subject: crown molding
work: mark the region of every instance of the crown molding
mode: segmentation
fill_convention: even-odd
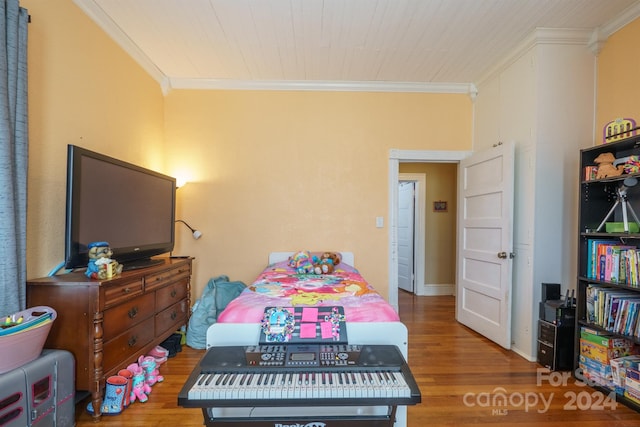
[[[73,0],[76,5],[122,48],[155,80],[159,83],[162,93],[166,96],[172,89],[229,90],[262,90],[295,91],[343,91],[366,92],[398,92],[421,93],[455,93],[468,94],[473,100],[477,91],[473,84],[465,83],[394,82],[372,81],[266,81],[210,79],[172,78],[165,75],[149,58],[112,20],[94,0]]]
[[[457,93],[468,94],[473,102],[478,92],[477,87],[510,65],[534,46],[541,44],[584,44],[597,55],[609,36],[640,16],[640,0],[633,4],[612,21],[594,30],[538,28],[501,61],[491,68],[475,83],[390,82],[374,81],[270,81],[170,78],[164,74],[136,44],[122,31],[94,0],[73,0],[73,2],[103,30],[155,80],[159,83],[162,92],[165,96],[173,89],[236,90],[322,91],[388,92],[429,93]]]
[[[480,87],[482,84],[507,68],[533,47],[539,45],[548,45],[552,44],[563,45],[588,45],[592,34],[592,30],[582,29],[563,29],[541,28],[536,28],[533,32],[506,56],[485,73],[475,84]]]
[[[285,91],[341,91],[364,92],[397,92],[420,93],[449,93],[470,94],[476,92],[474,85],[466,83],[390,82],[378,81],[270,81],[248,80],[200,79],[186,79],[170,78],[170,85],[171,89],[196,89],[219,90],[262,90]]]
[[[478,80],[474,83],[478,86],[494,76],[512,64],[526,52],[534,46],[540,44],[583,44],[587,47],[596,55],[598,54],[608,37],[639,17],[640,17],[640,1],[637,1],[611,21],[595,29],[560,29],[538,28],[526,39],[520,44],[508,55],[500,62],[493,67]]]
[[[165,96],[169,89],[167,77],[164,74],[134,42],[123,32],[103,10],[97,3],[92,0],[73,0],[74,3],[88,16],[108,35],[130,56],[155,80],[159,83],[162,91]]]
[[[636,1],[635,3],[630,6],[614,19],[603,25],[599,28],[599,32],[608,37],[627,25],[639,17],[640,17],[640,1]]]
[[[627,25],[631,22],[640,17],[640,0],[629,7],[613,20],[594,30],[589,41],[588,46],[594,55],[598,55],[609,37],[613,34]]]

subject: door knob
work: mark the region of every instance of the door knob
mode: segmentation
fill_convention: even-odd
[[[515,254],[510,252],[508,255],[506,252],[502,251],[497,254],[498,258],[503,259],[507,259],[507,257],[511,259],[513,259],[515,255]]]

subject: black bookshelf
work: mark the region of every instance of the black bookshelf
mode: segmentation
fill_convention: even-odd
[[[598,324],[589,321],[587,310],[587,289],[591,286],[637,292],[640,299],[640,283],[632,283],[625,272],[623,280],[605,280],[601,277],[594,277],[590,272],[590,266],[599,260],[592,258],[590,240],[609,240],[617,242],[616,244],[640,247],[640,233],[630,232],[607,233],[604,228],[597,230],[619,198],[618,189],[625,188],[628,222],[632,224],[635,220],[630,211],[632,210],[640,216],[640,173],[624,173],[618,176],[599,179],[589,179],[587,169],[595,164],[596,157],[603,153],[610,152],[617,159],[624,157],[640,155],[640,134],[621,141],[594,146],[580,151],[580,176],[578,264],[575,341],[575,357],[574,370],[578,373],[580,352],[580,331],[583,326],[599,332],[627,339],[640,345],[640,337],[612,332]],[[616,401],[640,412],[640,404],[617,393]],[[623,212],[621,202],[606,222],[623,222]],[[611,393],[613,389],[595,384],[593,388],[607,394]],[[638,178],[638,185],[627,186],[628,178]]]

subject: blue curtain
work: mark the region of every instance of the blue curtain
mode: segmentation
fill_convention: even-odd
[[[27,28],[29,19],[27,10],[20,7],[18,0],[0,0],[0,234],[0,317],[26,308],[26,222],[28,150],[27,92]]]

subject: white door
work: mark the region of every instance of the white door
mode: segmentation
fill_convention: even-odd
[[[398,288],[410,292],[414,293],[414,210],[414,196],[415,182],[399,182],[398,197]]]
[[[514,143],[502,143],[493,148],[474,154],[460,163],[459,174],[457,291],[456,306],[456,320],[504,347],[509,349],[511,345],[511,322],[513,227],[514,147]]]

